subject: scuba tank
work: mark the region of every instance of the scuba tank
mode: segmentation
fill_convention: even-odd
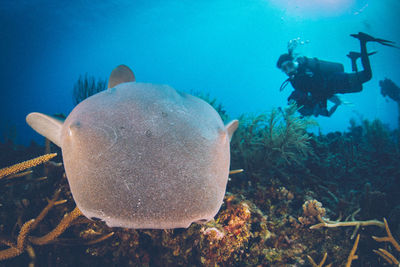
[[[324,76],[325,77],[330,75],[334,73],[343,72],[344,72],[344,68],[343,64],[339,63],[326,61],[315,58],[311,58],[303,57],[305,66],[311,70],[312,72],[320,74]]]
[[[343,64],[339,63],[326,61],[315,58],[308,58],[304,56],[300,56],[300,54],[304,54],[296,50],[301,46],[303,46],[309,42],[308,40],[304,41],[299,37],[289,41],[287,46],[289,55],[293,56],[293,58],[301,64],[305,62],[305,67],[309,68],[312,72],[317,73],[324,75],[328,75],[339,72],[344,72],[344,68]]]
[[[323,77],[328,77],[333,74],[336,73],[340,72],[344,72],[344,68],[343,64],[339,63],[326,61],[315,58],[310,58],[306,57],[302,56],[304,57],[299,57],[295,59],[299,64],[302,67],[307,69],[313,73],[313,74],[317,74]],[[280,87],[280,91],[283,91],[290,81],[291,81],[292,77],[290,77],[284,81],[281,85]]]

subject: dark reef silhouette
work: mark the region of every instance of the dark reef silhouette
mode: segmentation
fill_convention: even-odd
[[[85,75],[81,75],[75,83],[73,89],[73,97],[74,105],[78,104],[90,96],[102,91],[106,89],[107,87],[107,80],[103,79],[97,79],[93,76],[90,76],[86,73]]]

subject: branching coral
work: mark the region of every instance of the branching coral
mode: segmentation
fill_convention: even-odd
[[[384,217],[384,222],[385,228],[387,235],[386,237],[378,237],[374,236],[372,237],[375,241],[380,242],[388,242],[392,244],[395,249],[399,252],[400,252],[400,246],[398,242],[396,241],[392,235],[390,230],[386,219]],[[384,249],[381,248],[377,250],[373,250],[375,253],[379,255],[391,264],[398,266],[400,266],[400,261],[394,257],[391,253]]]
[[[353,260],[355,260],[359,258],[357,257],[359,256],[355,255],[358,245],[360,237],[360,234],[358,234],[356,238],[355,242],[352,249],[350,253],[347,261],[345,266],[348,267],[350,267]]]
[[[317,218],[320,223],[311,226],[310,229],[317,229],[325,227],[327,228],[346,227],[355,227],[350,239],[353,239],[360,227],[365,226],[377,226],[382,228],[384,227],[384,223],[380,221],[376,220],[358,221],[356,221],[354,217],[360,211],[358,210],[352,214],[351,217],[351,221],[347,221],[349,220],[347,219],[344,221],[340,221],[340,218],[336,221],[332,221],[323,217],[317,214]]]
[[[360,235],[358,234],[351,251],[347,259],[347,261],[345,267],[351,267],[351,265],[352,261],[358,259],[358,257],[359,256],[355,255],[358,245],[360,237]],[[327,258],[327,253],[326,251],[323,257],[323,258],[319,264],[316,264],[314,260],[313,260],[311,256],[307,255],[307,257],[309,261],[313,267],[323,267]],[[331,267],[333,263],[329,263],[331,264],[326,265],[326,267]]]
[[[48,161],[53,158],[58,154],[55,153],[51,153],[53,154],[47,154],[33,159],[16,164],[6,168],[0,169],[0,178],[4,178],[4,177],[16,174],[27,169],[41,164]],[[24,175],[26,174],[28,173],[24,173]]]
[[[66,202],[66,200],[58,200],[61,191],[57,189],[53,197],[42,211],[37,217],[26,222],[21,228],[16,244],[15,244],[7,239],[0,239],[0,243],[9,246],[9,248],[0,251],[0,260],[3,260],[15,257],[21,254],[26,250],[34,258],[33,248],[29,244],[43,245],[55,241],[57,237],[61,235],[67,228],[73,224],[76,219],[82,215],[80,211],[77,207],[71,212],[65,215],[64,217],[54,230],[41,237],[37,237],[29,236],[29,233],[34,230],[54,206],[62,204]],[[56,152],[52,154],[49,154],[5,168],[0,170],[0,177],[6,177],[10,175],[14,175],[26,169],[40,164],[47,161],[56,156]],[[96,239],[89,241],[88,244],[94,244],[104,240],[113,235],[113,232]],[[22,173],[26,174],[27,172]]]
[[[44,239],[44,240],[48,242],[39,242],[44,238],[41,239],[32,237],[28,237],[29,232],[33,230],[38,226],[39,222],[43,220],[43,219],[51,208],[55,205],[61,204],[66,202],[64,200],[60,201],[57,201],[60,192],[58,190],[54,195],[53,199],[48,201],[48,205],[44,208],[42,212],[38,215],[36,219],[33,219],[27,222],[21,227],[20,234],[18,235],[17,244],[16,246],[9,242],[6,242],[6,240],[0,240],[4,244],[12,246],[8,249],[0,251],[0,260],[11,258],[19,255],[24,252],[27,247],[29,241],[33,243],[40,244],[45,244],[55,239],[53,237],[52,239],[48,238]],[[59,234],[57,236],[61,234],[64,231],[59,231]]]
[[[355,220],[355,215],[361,210],[359,209],[354,212],[343,221],[341,221],[341,218],[335,221],[330,220],[324,217],[327,211],[323,208],[321,203],[315,200],[308,200],[303,205],[303,216],[298,218],[302,224],[307,225],[315,223],[318,221],[319,223],[310,226],[310,229],[319,229],[324,227],[328,228],[345,227],[355,227],[352,235],[350,239],[353,239],[357,233],[360,227],[365,226],[377,226],[382,228],[384,227],[384,223],[380,221],[376,220],[359,221]]]
[[[326,251],[320,263],[318,264],[316,264],[312,257],[308,255],[307,254],[307,258],[312,266],[315,267],[323,267],[327,258],[328,253],[327,255]],[[329,264],[325,267],[331,267],[332,265],[333,264]]]
[[[50,209],[56,205],[62,204],[66,202],[65,200],[57,200],[60,191],[57,191],[54,196],[53,199],[48,201],[48,204],[37,217],[36,219],[33,219],[25,223],[21,228],[20,233],[17,240],[17,244],[15,246],[13,243],[6,240],[0,240],[0,242],[9,246],[10,248],[0,251],[0,260],[3,260],[15,257],[19,255],[25,251],[25,250],[32,249],[28,244],[43,245],[48,244],[52,242],[56,241],[57,237],[61,235],[67,228],[74,224],[77,218],[83,215],[77,207],[71,212],[66,214],[57,226],[57,227],[47,234],[41,237],[29,236],[29,233],[34,230],[47,214]],[[86,245],[90,245],[95,244],[104,240],[112,236],[115,232],[111,232],[85,243]]]
[[[352,220],[350,221],[344,221],[336,220],[338,221],[333,221],[323,218],[318,215],[317,217],[320,222],[319,224],[314,225],[309,228],[312,229],[318,229],[324,227],[333,228],[337,227],[350,226],[354,226],[358,227],[363,226],[372,226],[372,225],[384,228],[384,223],[380,221],[376,220],[358,221],[354,220],[354,216],[351,216]]]
[[[32,228],[32,224],[36,221],[33,219],[24,224],[21,228],[19,235],[18,234],[17,244],[15,245],[12,243],[5,240],[0,240],[0,242],[9,246],[10,246],[10,248],[0,251],[0,260],[3,260],[18,256],[19,255],[23,253],[27,245],[27,237],[29,233]]]
[[[54,230],[45,235],[41,237],[30,237],[30,242],[37,245],[42,245],[50,243],[63,233],[68,227],[72,225],[73,221],[83,214],[81,212],[77,207],[74,210],[64,216],[64,217],[57,226]]]

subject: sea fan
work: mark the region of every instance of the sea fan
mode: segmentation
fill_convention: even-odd
[[[255,116],[248,116],[242,115],[239,119],[241,125],[233,137],[231,144],[232,150],[232,162],[244,164],[243,168],[252,173],[265,173],[265,170],[271,168],[278,168],[283,165],[300,164],[306,159],[308,155],[313,153],[312,149],[309,143],[310,137],[306,130],[310,125],[317,125],[314,121],[300,117],[296,112],[298,108],[295,104],[291,104],[284,109],[274,109],[268,114],[262,114]]]

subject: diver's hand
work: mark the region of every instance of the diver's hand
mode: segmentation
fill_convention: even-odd
[[[336,104],[330,108],[330,109],[327,116],[329,117],[335,112],[338,107],[339,107],[340,103]]]

